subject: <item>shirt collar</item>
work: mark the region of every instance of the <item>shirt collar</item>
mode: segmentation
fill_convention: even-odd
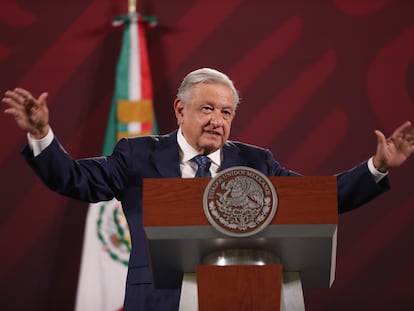
[[[183,135],[182,132],[181,127],[180,127],[177,132],[177,141],[180,148],[180,153],[181,163],[185,163],[190,160],[194,157],[199,154],[187,141]],[[211,160],[211,161],[219,167],[221,164],[221,148],[219,149],[214,152],[207,155]]]

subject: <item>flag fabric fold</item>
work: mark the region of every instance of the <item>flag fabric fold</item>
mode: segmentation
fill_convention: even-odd
[[[88,209],[77,292],[75,311],[109,311],[122,310],[130,248],[131,244],[128,226],[119,201],[115,199],[110,201],[91,204]],[[145,35],[145,26],[147,22],[137,14],[132,13],[117,19],[124,26],[122,45],[116,70],[115,87],[107,124],[102,154],[109,155],[112,151],[117,141],[123,137],[137,136],[157,133],[152,97],[152,86]]]

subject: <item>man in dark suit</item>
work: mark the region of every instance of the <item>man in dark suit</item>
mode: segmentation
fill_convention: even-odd
[[[262,148],[228,140],[232,123],[239,100],[238,94],[231,80],[224,74],[212,69],[204,68],[189,73],[184,79],[178,91],[174,104],[174,108],[179,127],[175,132],[165,135],[121,139],[110,156],[76,160],[72,159],[59,144],[49,125],[47,102],[47,93],[43,93],[37,99],[26,90],[19,88],[7,92],[2,100],[8,107],[4,112],[14,117],[19,127],[28,132],[29,143],[23,151],[26,160],[36,173],[50,189],[69,197],[89,202],[109,200],[115,197],[121,201],[129,225],[132,243],[125,298],[124,310],[178,310],[180,290],[157,290],[153,288],[142,220],[142,186],[144,178],[180,177],[187,178],[195,176],[198,164],[192,159],[198,155],[208,155],[206,173],[214,176],[221,170],[235,166],[249,166],[269,176],[289,176],[298,174],[282,167],[274,158],[270,151]],[[378,141],[376,153],[373,157],[350,170],[337,175],[339,213],[356,208],[383,192],[389,188],[387,175],[389,170],[402,164],[414,152],[414,129],[409,122],[404,122],[387,140],[380,131],[375,131]]]

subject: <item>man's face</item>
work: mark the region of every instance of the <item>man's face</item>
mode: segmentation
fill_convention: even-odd
[[[209,154],[221,148],[228,138],[230,133],[231,124],[235,114],[235,99],[231,89],[224,85],[220,84],[201,83],[193,86],[189,96],[188,102],[184,103],[182,100],[176,99],[174,103],[174,108],[178,123],[181,126],[183,135],[189,144],[201,154]]]

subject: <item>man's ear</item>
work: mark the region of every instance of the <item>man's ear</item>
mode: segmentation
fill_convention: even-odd
[[[182,100],[178,99],[175,99],[174,104],[174,108],[175,114],[178,124],[181,124],[183,117],[184,104]]]

